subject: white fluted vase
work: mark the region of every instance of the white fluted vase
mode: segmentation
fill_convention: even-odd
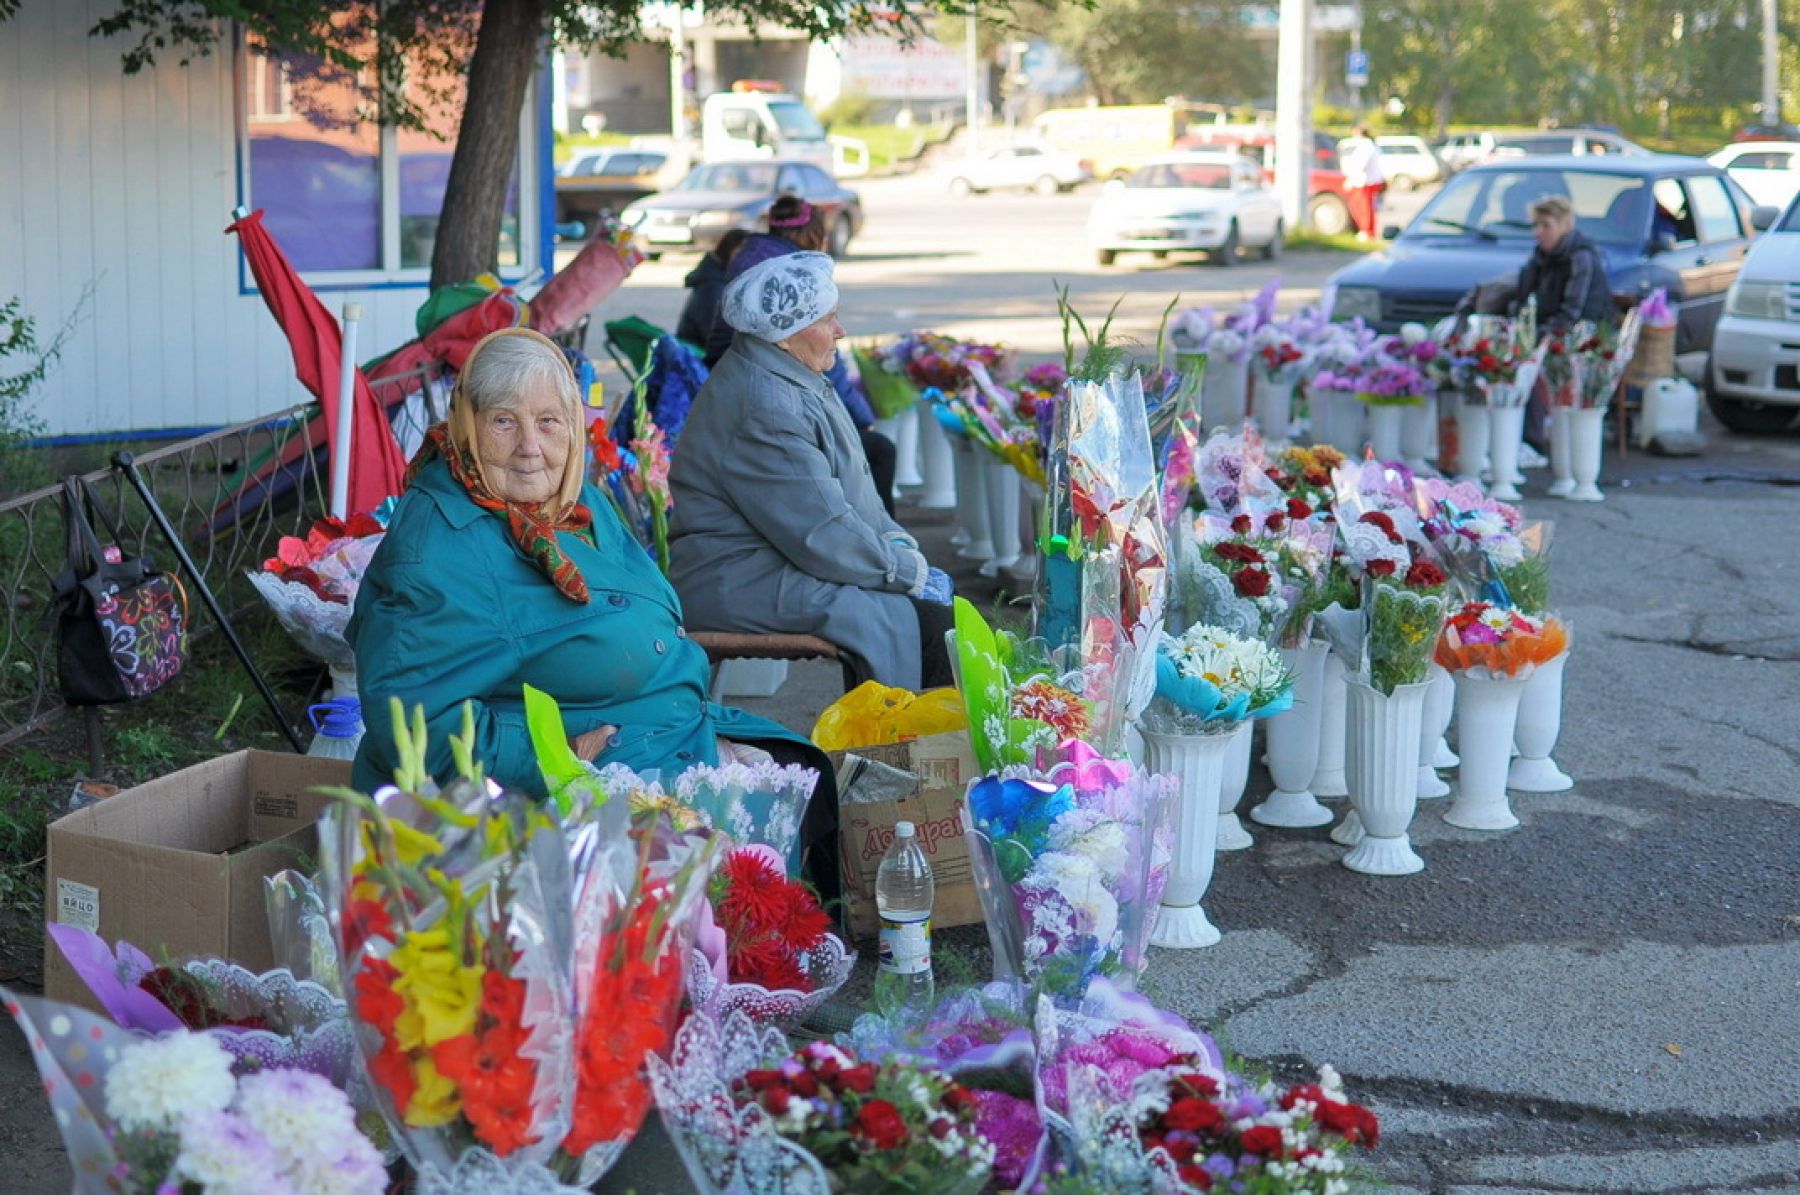
[[[1209,433],[1218,427],[1233,433],[1239,429],[1247,416],[1249,372],[1248,358],[1235,362],[1223,357],[1209,357],[1201,388],[1201,411],[1204,429]]]
[[[1425,864],[1410,845],[1408,831],[1417,806],[1417,764],[1421,719],[1429,682],[1397,686],[1390,696],[1355,680],[1347,682],[1347,772],[1351,803],[1363,833],[1342,861],[1348,869],[1371,875],[1407,875],[1423,869]]]
[[[1404,412],[1401,407],[1383,403],[1365,404],[1368,429],[1368,442],[1377,459],[1384,462],[1401,460],[1401,432]]]
[[[1488,408],[1490,431],[1490,446],[1492,483],[1488,491],[1492,497],[1505,501],[1516,501],[1522,496],[1517,486],[1525,480],[1518,468],[1519,451],[1522,439],[1526,409],[1523,405],[1496,405]]]
[[[1573,408],[1568,406],[1556,406],[1551,409],[1549,426],[1550,460],[1553,479],[1547,491],[1550,496],[1567,497],[1576,486],[1572,470],[1571,437]]]
[[[956,503],[959,521],[968,541],[957,550],[961,558],[983,561],[993,558],[994,550],[987,493],[987,471],[982,457],[989,455],[986,450],[973,444],[965,437],[958,437],[954,442],[954,456],[956,476]]]
[[[1425,469],[1434,454],[1435,426],[1437,419],[1437,399],[1435,395],[1426,395],[1419,404],[1402,408],[1401,453],[1408,467],[1418,471]]]
[[[1435,695],[1428,701],[1437,730],[1433,762],[1434,768],[1443,769],[1458,767],[1461,758],[1449,747],[1447,733],[1454,714],[1455,686],[1449,671],[1434,663],[1430,666]]]
[[[1520,701],[1514,733],[1514,743],[1518,753],[1510,762],[1507,787],[1521,792],[1542,793],[1561,792],[1573,787],[1574,781],[1550,758],[1560,734],[1564,668],[1568,654],[1566,650],[1551,660],[1537,667],[1526,682]]]
[[[1456,480],[1481,486],[1483,472],[1487,471],[1490,437],[1490,426],[1486,407],[1464,401],[1458,396],[1455,416],[1458,436],[1457,467]]]
[[[1201,904],[1212,877],[1215,866],[1218,795],[1233,734],[1229,732],[1209,735],[1167,735],[1143,728],[1146,766],[1151,773],[1172,775],[1178,779],[1173,856],[1150,944],[1177,949],[1199,948],[1217,943],[1222,935],[1207,918]]]
[[[1366,406],[1351,393],[1333,390],[1325,392],[1324,397],[1331,408],[1331,421],[1333,434],[1329,442],[1353,460],[1360,460],[1365,441]]]
[[[1245,719],[1231,735],[1221,783],[1216,848],[1223,851],[1247,849],[1254,845],[1254,840],[1244,827],[1236,812],[1247,786],[1251,757],[1254,723]]]
[[[1443,818],[1451,825],[1474,830],[1506,830],[1519,824],[1510,807],[1506,786],[1519,703],[1528,677],[1489,674],[1485,668],[1454,671],[1460,760],[1455,799]]]
[[[1600,502],[1605,497],[1597,485],[1602,462],[1604,408],[1572,408],[1570,415],[1571,424],[1570,433],[1571,469],[1575,485],[1567,496],[1569,501]]]
[[[920,412],[917,402],[894,417],[896,456],[896,486],[914,488],[923,485],[924,481],[921,471],[919,452],[920,426]]]
[[[920,411],[917,437],[923,488],[917,503],[923,509],[941,510],[955,508],[957,504],[956,475],[952,449],[948,435],[930,411]]]
[[[1433,799],[1450,796],[1450,787],[1437,772],[1439,751],[1449,752],[1443,737],[1451,715],[1454,696],[1454,684],[1447,671],[1434,663],[1430,667],[1420,719],[1420,737],[1416,786],[1418,800]]]
[[[1265,377],[1257,377],[1252,399],[1252,409],[1254,422],[1265,441],[1287,441],[1292,420],[1292,410],[1295,383],[1272,381]]]
[[[981,576],[995,577],[1001,569],[1010,569],[1018,563],[1021,550],[1020,477],[1014,469],[985,448],[978,448],[986,475],[985,490],[993,548],[992,556],[980,567]]]
[[[1038,543],[1042,525],[1044,497],[1043,486],[1020,477],[1017,483],[1021,494],[1018,515],[1019,533],[1022,538],[1022,545],[1015,565],[1007,570],[1007,578],[1017,583],[1025,584],[1035,580],[1039,565]]]
[[[1265,720],[1266,761],[1275,787],[1269,796],[1251,810],[1249,816],[1259,824],[1285,828],[1304,828],[1325,825],[1333,820],[1333,813],[1317,801],[1309,786],[1317,768],[1323,712],[1324,672],[1329,649],[1324,642],[1309,641],[1298,647],[1282,649],[1288,669],[1296,676],[1292,708]]]
[[[1319,762],[1309,787],[1314,796],[1321,799],[1341,798],[1347,795],[1345,775],[1345,670],[1342,660],[1335,653],[1328,655],[1324,669]]]
[[[1340,823],[1329,832],[1330,840],[1345,847],[1353,847],[1360,843],[1365,833],[1358,813],[1354,807],[1349,807]]]

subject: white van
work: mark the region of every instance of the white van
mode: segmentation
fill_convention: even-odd
[[[833,165],[834,149],[822,125],[798,97],[787,94],[753,90],[735,90],[710,96],[704,101],[702,119],[702,151],[705,162],[768,158],[809,161],[831,172]]]

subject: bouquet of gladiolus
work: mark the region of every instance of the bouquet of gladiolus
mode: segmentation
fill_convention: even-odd
[[[1198,622],[1177,636],[1164,634],[1157,660],[1155,696],[1144,713],[1144,725],[1165,734],[1204,734],[1229,732],[1242,720],[1272,716],[1292,707],[1294,679],[1278,649],[1266,643]]]
[[[1145,964],[1152,913],[1161,898],[1172,846],[1172,779],[1147,774],[1127,763],[1099,758],[1085,743],[1064,743],[1055,754],[1064,758],[1035,779],[1033,770],[1015,769],[974,782],[966,794],[962,819],[995,953],[996,976],[1023,980],[1062,999],[1079,999],[1095,976],[1112,976],[1122,987],[1134,987]]]
[[[570,923],[567,844],[560,828],[537,802],[489,784],[472,758],[473,716],[465,709],[464,732],[451,740],[461,779],[439,792],[426,774],[423,711],[409,727],[397,700],[393,718],[402,762],[394,784],[370,796],[341,790],[321,822],[323,884],[339,936],[340,969],[363,1056],[378,1100],[411,1165],[449,1176],[470,1153],[490,1155],[511,1171],[550,1163],[568,1130],[571,1034]]]
[[[629,428],[613,428],[604,414],[595,414],[588,424],[588,477],[666,574],[668,567],[668,518],[673,502],[668,480],[671,458],[665,435],[653,417],[645,393],[645,381],[640,379],[632,407],[635,412]]]
[[[18,996],[0,989],[5,1005],[29,1042],[62,1135],[79,1195],[164,1195],[169,1192],[228,1193],[278,1190],[303,1195],[382,1195],[389,1183],[380,1152],[357,1126],[355,1114],[342,1089],[315,1072],[278,1067],[234,1073],[235,1057],[214,1037],[177,1028],[147,1039],[77,1007],[37,997]]]
[[[842,1047],[815,1041],[794,1053],[778,1030],[761,1028],[735,1013],[722,1023],[702,1014],[690,1018],[678,1035],[669,1064],[653,1058],[648,1065],[661,1116],[694,1185],[704,1195],[736,1191],[827,1191],[866,1195],[926,1191],[973,1195],[988,1183],[995,1152],[976,1127],[976,1097],[937,1068],[901,1059],[866,1062]]]
[[[1535,618],[1511,609],[1484,602],[1469,602],[1450,612],[1435,650],[1435,663],[1453,672],[1480,668],[1492,675],[1523,676],[1562,653],[1568,646],[1568,634],[1563,624],[1553,616]]]
[[[305,537],[282,536],[275,556],[264,561],[261,571],[248,574],[252,583],[271,608],[284,629],[310,654],[336,668],[354,669],[354,656],[343,636],[362,577],[385,535],[385,505],[381,516],[359,513],[345,520],[328,517],[316,520]]]

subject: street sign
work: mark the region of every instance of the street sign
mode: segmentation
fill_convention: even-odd
[[[1346,52],[1345,63],[1345,78],[1346,86],[1356,88],[1368,86],[1370,81],[1369,70],[1369,56],[1367,51],[1354,49]]]

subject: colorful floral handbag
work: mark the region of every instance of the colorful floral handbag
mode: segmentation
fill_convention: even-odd
[[[84,479],[72,475],[63,481],[68,570],[57,579],[51,614],[56,629],[60,689],[67,705],[90,705],[123,702],[150,695],[181,673],[187,654],[187,615],[185,594],[176,576],[160,571],[149,556],[127,557],[122,552],[123,539]],[[97,513],[113,541],[103,548],[90,520]]]

